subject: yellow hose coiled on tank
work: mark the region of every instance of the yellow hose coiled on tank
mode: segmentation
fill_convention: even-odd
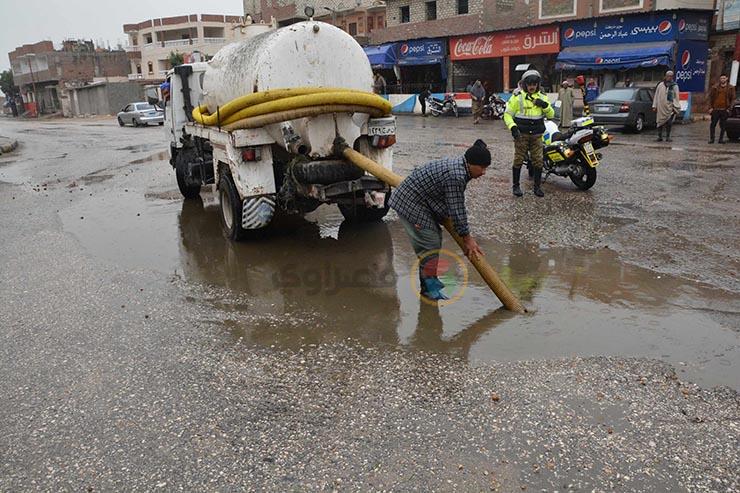
[[[368,113],[379,114],[390,114],[392,107],[388,101],[378,95],[358,90],[335,88],[306,88],[277,89],[250,94],[235,99],[218,108],[216,113],[209,113],[207,106],[201,105],[194,109],[192,115],[195,121],[207,126],[243,126],[244,121],[256,117],[300,109],[326,107],[328,113],[332,112],[331,109],[340,106],[353,106],[359,109],[366,108]]]

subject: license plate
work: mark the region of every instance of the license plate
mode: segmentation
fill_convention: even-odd
[[[591,142],[588,142],[584,143],[584,150],[585,150],[587,154],[592,154],[594,153],[594,149],[592,144]]]
[[[368,126],[368,136],[381,136],[394,135],[396,130],[395,124],[388,124],[390,125],[374,126]]]
[[[603,106],[596,106],[595,109],[596,112],[601,112],[606,113],[610,111],[610,107],[609,106],[605,106],[601,105]]]

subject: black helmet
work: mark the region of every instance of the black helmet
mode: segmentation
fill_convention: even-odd
[[[522,76],[522,81],[523,85],[535,84],[539,85],[541,82],[541,77],[540,73],[536,70],[527,70]]]

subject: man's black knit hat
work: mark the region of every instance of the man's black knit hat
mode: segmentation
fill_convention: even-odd
[[[465,159],[468,164],[487,167],[491,164],[491,155],[485,143],[479,138],[465,153]]]

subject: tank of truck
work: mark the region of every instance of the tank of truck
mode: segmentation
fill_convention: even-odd
[[[203,101],[211,113],[215,113],[218,107],[240,96],[275,89],[306,87],[332,87],[354,89],[372,92],[372,72],[368,59],[360,45],[347,33],[329,24],[312,21],[306,21],[255,36],[246,40],[228,45],[221,49],[209,63],[203,79]],[[324,157],[330,155],[332,143],[335,136],[335,127],[333,114],[291,121],[293,127],[310,149],[309,155],[313,157]],[[337,115],[337,125],[340,135],[350,143],[359,137],[362,125],[367,121],[367,115]],[[280,124],[267,126],[267,130],[276,141],[281,142],[283,138]]]

